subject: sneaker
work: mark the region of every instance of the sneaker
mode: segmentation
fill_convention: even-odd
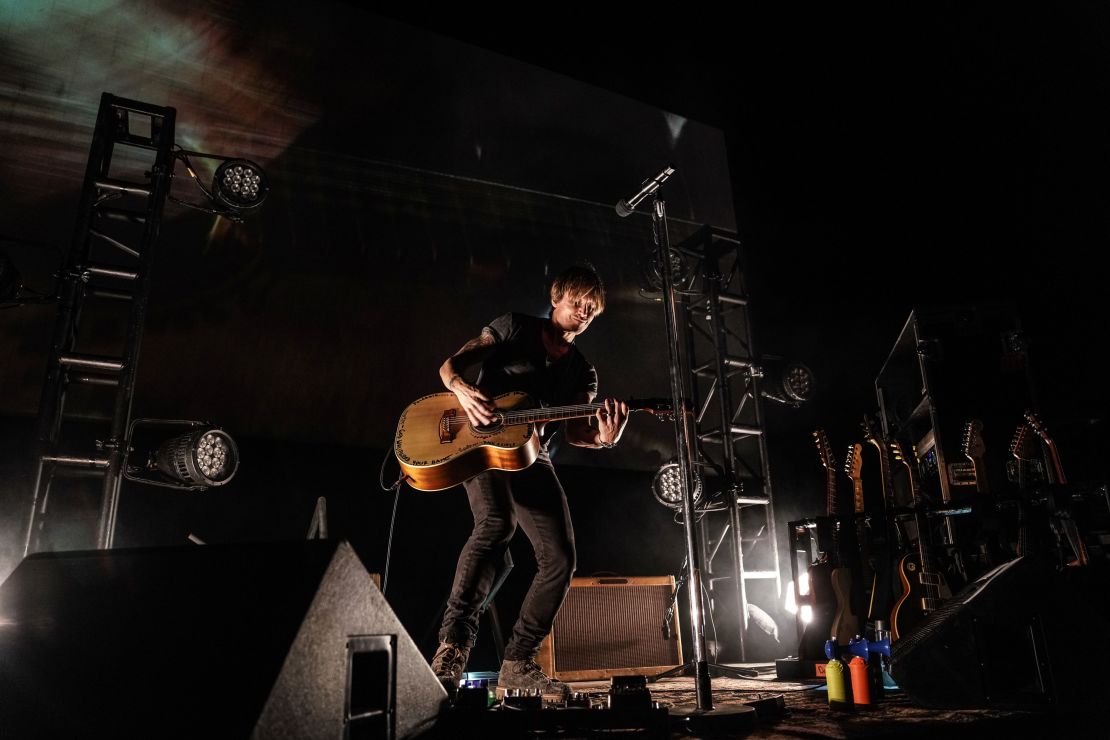
[[[449,695],[453,697],[457,691],[470,653],[470,648],[446,642],[442,642],[437,650],[431,662],[431,668],[436,676],[447,691]]]
[[[568,698],[570,691],[569,686],[546,675],[533,658],[519,661],[509,660],[503,660],[497,683],[497,699],[504,698],[505,691],[510,689],[539,690],[544,699],[551,701],[564,701]]]

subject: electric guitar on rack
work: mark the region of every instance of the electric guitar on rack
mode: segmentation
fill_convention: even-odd
[[[818,518],[815,526],[818,556],[808,567],[808,594],[799,594],[811,606],[811,617],[800,638],[799,655],[803,659],[820,660],[824,654],[825,644],[833,633],[833,624],[838,608],[838,598],[834,590],[835,561],[837,548],[835,524],[827,529]],[[830,485],[826,468],[826,514],[830,519],[835,513],[835,483]],[[822,442],[823,431],[819,429],[813,433],[824,465]]]
[[[1065,486],[1067,482],[1055,442],[1048,434],[1046,428],[1033,411],[1027,409],[1024,414],[1029,429],[1039,437],[1049,451],[1049,457],[1055,477],[1055,483]]]
[[[1029,485],[1044,481],[1042,461],[1036,458],[1040,453],[1040,445],[1035,441],[1036,437],[1032,434],[1028,424],[1022,423],[1016,427],[1009,449],[1013,459],[1007,462],[1007,476],[1009,481],[1016,484],[1020,489],[1024,489]]]
[[[852,583],[852,571],[844,554],[840,524],[841,511],[837,497],[833,452],[824,430],[820,428],[813,433],[821,462],[826,472],[826,502],[827,516],[836,520],[833,531],[833,543],[828,557],[833,567],[829,575],[836,602],[836,607],[828,635],[840,645],[847,645],[851,639],[861,633],[859,620],[852,607],[851,601]]]
[[[1057,510],[1054,515],[1052,526],[1065,536],[1075,557],[1068,562],[1068,566],[1085,566],[1089,564],[1089,555],[1076,523],[1067,510]],[[1026,410],[1024,416],[1029,429],[1039,437],[1049,452],[1049,456],[1056,483],[1062,486],[1068,484],[1055,442],[1048,434],[1047,429],[1033,411]]]
[[[962,441],[962,451],[965,457],[972,463],[978,492],[982,494],[990,494],[990,487],[984,462],[985,446],[982,435],[983,423],[978,419],[973,419],[964,426]]]
[[[870,523],[866,513],[862,476],[862,444],[854,443],[849,446],[844,469],[852,484],[853,494],[853,509],[857,542],[860,558],[860,580],[859,587],[862,591],[856,590],[860,595],[856,602],[859,608],[858,614],[862,614],[867,621],[873,619],[873,612],[876,577],[875,561],[871,549]]]
[[[884,620],[892,624],[891,614],[896,598],[894,582],[895,563],[905,550],[905,538],[901,528],[896,523],[894,517],[895,501],[889,447],[873,419],[865,414],[861,425],[866,442],[878,451],[882,515],[879,528],[874,526],[875,517],[871,517],[875,551],[875,586],[872,594],[869,620]]]
[[[1031,433],[1027,424],[1022,423],[1017,426],[1009,448],[1010,453],[1013,459],[1007,462],[1008,480],[1017,484],[1019,489],[1025,489],[1033,477],[1028,471],[1028,465],[1033,459],[1034,452]],[[1016,555],[1021,556],[1029,552],[1029,528],[1025,515],[1019,515],[1018,531],[1014,549]]]
[[[988,532],[984,529],[977,541],[979,552],[977,556],[984,570],[988,570],[999,564],[1001,560],[1011,558],[1015,550],[1013,543],[1018,540],[1018,535],[1012,531],[999,516],[993,515],[997,523],[993,532]],[[978,493],[983,496],[990,496],[991,492],[984,459],[986,448],[982,434],[983,424],[980,419],[972,419],[964,425],[961,448],[963,454],[971,463],[974,471]]]
[[[494,422],[484,427],[473,427],[453,392],[442,392],[425,396],[408,405],[399,419],[394,444],[394,452],[411,487],[423,491],[446,490],[488,469],[515,471],[529,467],[538,457],[543,424],[554,421],[590,417],[603,407],[603,403],[590,403],[556,407],[539,407],[528,394],[520,392],[505,393],[491,400],[496,412]],[[658,399],[632,399],[626,402],[630,411],[645,411],[661,419],[673,417],[671,401]]]
[[[921,625],[929,614],[952,596],[951,591],[942,572],[934,566],[931,551],[928,545],[929,530],[920,509],[920,496],[915,469],[917,465],[916,455],[912,460],[903,454],[900,444],[896,441],[890,441],[890,450],[895,460],[903,464],[907,471],[917,530],[917,550],[909,552],[899,562],[898,570],[903,592],[892,610],[891,619],[892,640],[896,640],[911,633]]]

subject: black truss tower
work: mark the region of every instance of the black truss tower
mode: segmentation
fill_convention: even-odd
[[[96,547],[112,548],[128,441],[140,346],[144,328],[155,245],[173,173],[175,109],[102,94],[73,235],[58,282],[58,310],[39,409],[34,484],[23,555],[38,550],[52,488],[73,475],[97,475],[103,478]],[[92,416],[111,424],[92,449],[74,450],[65,422],[73,415],[66,413],[67,389],[81,383],[114,394],[110,412]],[[109,348],[100,336],[95,344],[80,341],[82,315],[95,301],[117,305],[119,343]]]
[[[695,407],[698,450],[703,461],[722,473],[725,521],[715,539],[708,530],[713,518],[712,509],[701,519],[703,556],[711,598],[720,582],[733,583],[738,626],[740,660],[746,660],[746,633],[750,624],[749,602],[753,587],[764,597],[781,601],[781,584],[771,480],[760,386],[763,373],[753,341],[741,246],[735,235],[707,225],[675,247],[673,270],[680,261],[688,265],[688,273],[675,281],[681,283],[691,395]],[[726,568],[713,566],[724,543],[730,556]]]

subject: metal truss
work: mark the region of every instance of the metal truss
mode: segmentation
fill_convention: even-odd
[[[73,477],[95,475],[103,478],[96,547],[112,547],[127,449],[140,346],[145,322],[155,245],[172,176],[176,110],[102,94],[73,235],[58,282],[57,297],[59,305],[40,403],[32,498],[23,554],[38,551],[52,488]],[[82,412],[80,416],[109,422],[103,437],[96,438],[95,449],[76,450],[66,422],[76,416],[66,410],[67,393],[73,385],[86,385],[105,391],[105,402],[111,399],[111,412]],[[115,314],[115,328],[122,341],[113,345],[101,336],[80,341],[82,318],[90,310]]]
[[[750,600],[754,588],[767,597],[772,586],[776,605],[781,599],[781,578],[760,382],[763,374],[752,339],[748,297],[744,283],[742,247],[735,236],[707,225],[672,250],[672,271],[681,271],[683,314],[689,362],[691,397],[695,409],[698,447],[705,474],[715,472],[719,483],[716,501],[710,503],[701,521],[703,556],[712,600],[718,582],[733,583],[738,620],[740,660],[746,660],[746,633],[751,623]],[[709,528],[717,513],[728,515],[717,538],[710,537]],[[731,568],[714,567],[721,546],[727,542]]]

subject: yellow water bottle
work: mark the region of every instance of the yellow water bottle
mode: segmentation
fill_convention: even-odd
[[[846,670],[843,662],[837,659],[832,659],[827,663],[825,675],[827,683],[828,700],[830,707],[836,708],[850,704],[848,693],[848,684],[846,678]]]

